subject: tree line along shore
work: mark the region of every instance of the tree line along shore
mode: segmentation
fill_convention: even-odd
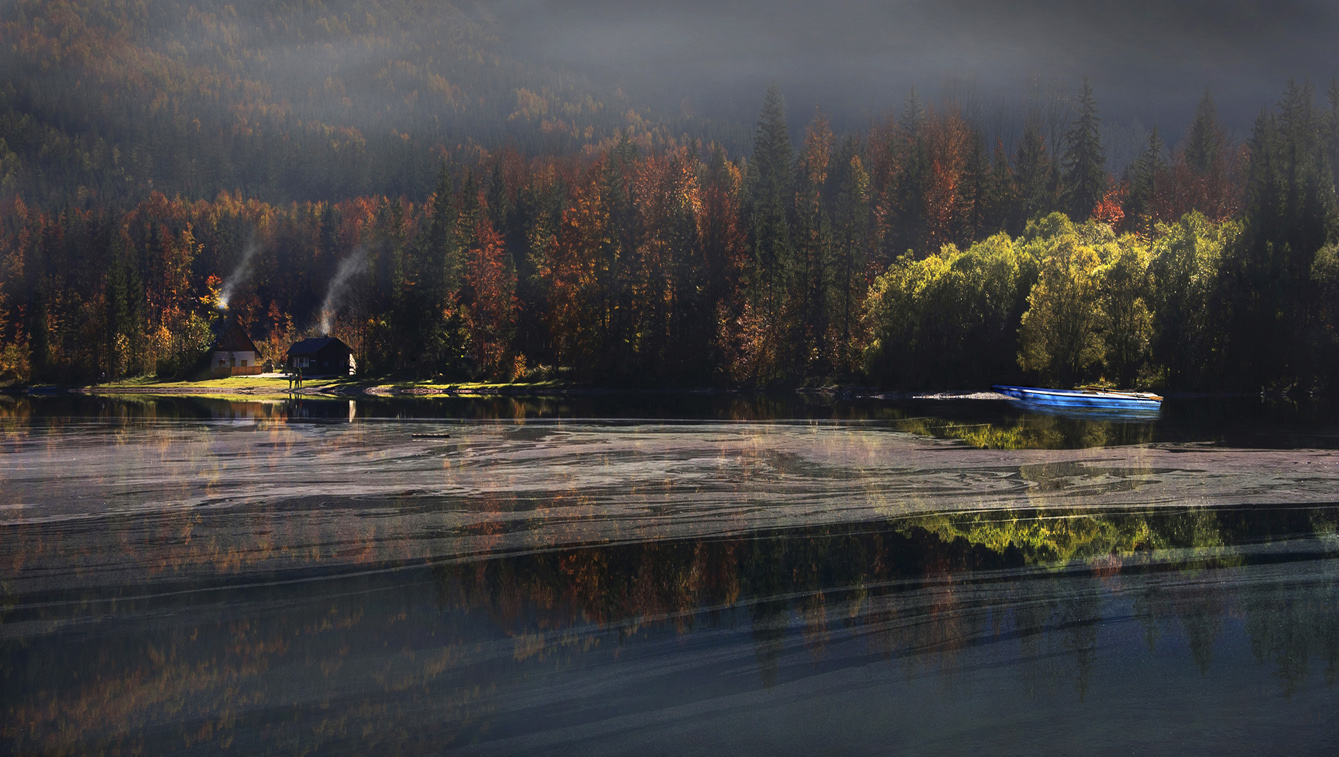
[[[633,133],[565,154],[531,155],[510,147],[438,160],[435,190],[425,197],[366,195],[336,201],[266,202],[229,189],[208,200],[164,196],[30,203],[18,192],[0,198],[0,378],[9,383],[117,380],[131,376],[186,377],[198,372],[220,318],[237,318],[272,365],[302,336],[331,333],[352,346],[362,375],[443,382],[564,380],[588,385],[773,387],[846,383],[901,388],[971,388],[1001,380],[1065,385],[1096,381],[1169,391],[1333,390],[1339,377],[1339,220],[1334,189],[1339,160],[1339,86],[1318,99],[1309,85],[1290,84],[1278,104],[1262,111],[1244,145],[1228,141],[1207,92],[1185,137],[1170,151],[1154,131],[1143,154],[1119,177],[1107,174],[1096,99],[1085,81],[1068,118],[1049,130],[1040,117],[1026,117],[1015,144],[991,143],[952,103],[928,105],[912,94],[901,111],[856,134],[836,135],[820,111],[797,140],[789,131],[782,96],[773,87],[765,97],[750,156],[734,156],[710,142]]]

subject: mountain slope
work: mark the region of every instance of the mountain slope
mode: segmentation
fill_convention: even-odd
[[[250,3],[209,0],[19,0],[0,7],[0,187],[38,202],[63,202],[90,195],[110,200],[155,191],[209,198],[224,189],[271,200],[330,199],[373,193],[426,194],[436,171],[436,153],[467,151],[509,142],[532,152],[569,152],[624,131],[660,128],[618,93],[604,93],[586,80],[520,63],[502,53],[496,21],[481,7],[420,0],[316,0]]]

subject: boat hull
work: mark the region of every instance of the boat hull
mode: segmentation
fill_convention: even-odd
[[[1125,411],[1145,413],[1159,411],[1162,400],[1160,396],[1147,393],[1102,391],[1098,390],[1063,390],[997,385],[992,389],[1012,399],[1033,406],[1048,408],[1088,410]]]

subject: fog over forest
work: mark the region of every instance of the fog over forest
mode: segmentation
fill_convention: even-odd
[[[1318,0],[1230,0],[1136,0],[1129,2],[1042,0],[1003,3],[992,0],[840,0],[822,3],[751,0],[656,2],[596,0],[505,0],[483,4],[497,16],[504,43],[518,55],[552,66],[584,72],[594,78],[720,117],[750,120],[765,84],[774,79],[785,94],[798,121],[819,105],[844,125],[858,127],[868,114],[896,108],[912,85],[934,97],[948,84],[984,100],[1016,106],[1029,77],[1057,78],[1072,90],[1088,74],[1108,121],[1161,126],[1166,134],[1179,134],[1190,120],[1204,87],[1212,89],[1224,123],[1231,131],[1246,130],[1261,107],[1272,103],[1288,78],[1311,79],[1322,88],[1339,70],[1332,44],[1339,35],[1335,5]]]
[[[1213,93],[1219,121],[1232,143],[1244,142],[1260,110],[1274,105],[1290,79],[1312,82],[1321,93],[1339,73],[1331,42],[1339,35],[1339,12],[1322,0],[1124,2],[917,0],[831,2],[535,0],[232,2],[220,0],[75,1],[0,0],[0,101],[3,138],[27,168],[13,169],[28,199],[65,195],[95,178],[60,178],[83,164],[107,177],[128,170],[137,186],[153,175],[162,189],[209,197],[221,186],[272,196],[270,171],[297,172],[275,157],[275,145],[286,139],[308,154],[318,130],[332,130],[335,142],[364,139],[372,164],[284,191],[294,197],[340,197],[373,191],[421,195],[433,180],[420,157],[440,148],[516,146],[524,152],[565,153],[630,128],[720,143],[733,155],[748,154],[764,89],[775,82],[786,99],[790,132],[798,136],[820,107],[838,133],[864,132],[877,119],[900,112],[913,86],[925,103],[953,106],[987,141],[1013,151],[1026,117],[1050,109],[1051,153],[1084,76],[1089,78],[1099,107],[1108,171],[1119,177],[1142,149],[1155,126],[1170,149],[1178,147],[1206,88]],[[167,165],[188,160],[211,169]]]

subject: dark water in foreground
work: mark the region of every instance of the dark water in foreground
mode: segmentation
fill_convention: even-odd
[[[1339,745],[1339,424],[1326,414],[1240,403],[1169,406],[1155,422],[1028,415],[993,401],[871,403],[642,398],[613,401],[238,404],[204,401],[0,401],[0,753],[705,753],[1035,753],[1334,752]]]

